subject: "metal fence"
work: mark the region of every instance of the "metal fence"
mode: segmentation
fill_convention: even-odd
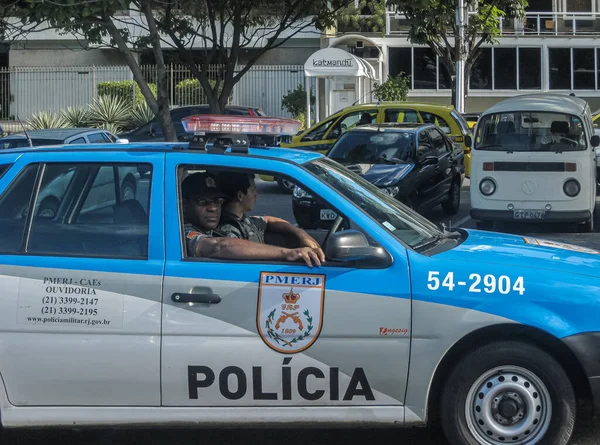
[[[42,111],[58,111],[71,106],[88,106],[98,95],[107,94],[119,95],[132,103],[143,98],[129,68],[125,66],[65,66],[63,67],[12,67],[0,69],[0,119],[5,127],[6,121],[27,120],[32,114]],[[304,82],[303,66],[255,66],[243,76],[240,82],[235,86],[229,103],[260,107],[270,116],[290,117],[288,113],[281,109],[281,100],[286,93]],[[198,82],[184,65],[168,65],[167,69],[170,101],[173,106],[207,103],[206,97]],[[141,66],[142,70],[148,82],[152,84],[156,81],[156,66]],[[211,66],[209,70],[209,79],[216,79],[219,74],[220,66]]]

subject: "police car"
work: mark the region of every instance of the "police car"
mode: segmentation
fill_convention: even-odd
[[[317,153],[265,147],[248,148],[242,136],[223,149],[222,143],[211,145],[200,133],[296,133],[295,123],[271,118],[236,117],[237,123],[218,116],[193,116],[185,121],[187,129],[198,133],[189,144],[74,145],[4,150],[0,155],[0,284],[0,417],[3,427],[135,425],[266,426],[280,425],[393,426],[423,426],[439,419],[451,444],[567,444],[580,403],[600,404],[600,252],[535,238],[461,229],[447,233],[344,167]],[[180,188],[184,176],[197,171],[248,172],[286,178],[322,200],[339,215],[327,229],[310,232],[322,245],[328,261],[310,268],[304,263],[193,258],[186,256]],[[65,170],[74,171],[53,216],[34,212],[43,189]],[[124,200],[118,176],[130,167],[139,171],[135,196]],[[102,169],[113,172],[113,191],[103,197],[89,195]],[[266,241],[286,246],[292,241],[274,237]],[[115,202],[110,205],[89,204],[89,199]],[[26,204],[28,212],[15,211]]]

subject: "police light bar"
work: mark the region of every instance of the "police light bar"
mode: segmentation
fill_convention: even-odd
[[[301,126],[301,122],[296,120],[283,118],[249,116],[215,115],[194,115],[182,119],[181,121],[186,132],[191,133],[200,133],[213,134],[217,133],[236,134],[285,135],[293,135],[297,134]]]

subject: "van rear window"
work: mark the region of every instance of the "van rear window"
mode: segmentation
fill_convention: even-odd
[[[547,112],[533,112],[518,111],[507,113],[497,113],[483,116],[478,125],[475,137],[474,149],[479,150],[523,152],[534,152],[547,151],[554,152],[586,150],[588,145],[583,123],[580,117],[563,113]]]

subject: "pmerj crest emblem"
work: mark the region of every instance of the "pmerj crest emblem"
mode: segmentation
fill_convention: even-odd
[[[270,273],[262,272],[259,291],[257,318],[257,325],[259,334],[267,345],[276,351],[283,353],[297,353],[310,347],[316,340],[322,328],[325,281],[325,275],[313,275]]]

